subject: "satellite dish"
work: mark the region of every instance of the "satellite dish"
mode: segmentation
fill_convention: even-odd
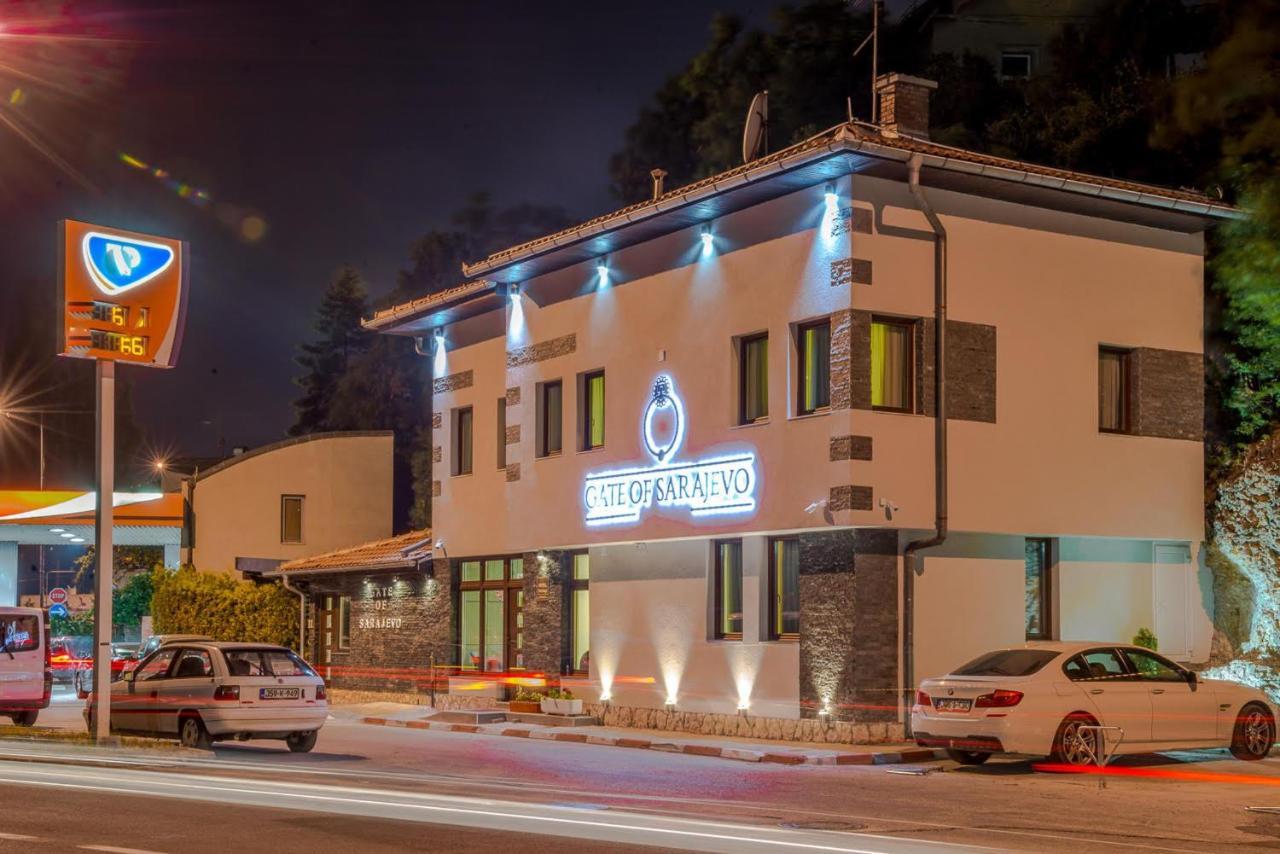
[[[748,110],[743,134],[742,151],[744,163],[748,163],[760,156],[767,148],[768,110],[768,90],[763,90],[754,96]]]

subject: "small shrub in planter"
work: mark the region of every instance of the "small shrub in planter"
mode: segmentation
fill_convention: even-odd
[[[509,703],[508,708],[511,713],[537,713],[541,710],[542,694],[520,688],[515,696]]]
[[[571,692],[566,689],[552,688],[541,701],[541,709],[543,713],[561,715],[582,715],[583,705],[583,700],[573,698]]]

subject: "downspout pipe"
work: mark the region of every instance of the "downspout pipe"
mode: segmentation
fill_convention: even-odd
[[[908,542],[903,551],[903,623],[902,646],[904,706],[908,711],[914,701],[915,680],[914,665],[914,578],[923,570],[919,551],[944,544],[948,533],[948,497],[946,360],[947,282],[947,234],[945,228],[930,204],[920,184],[921,156],[915,153],[908,162],[908,188],[935,234],[934,251],[935,330],[934,339],[934,404],[935,410],[934,455],[935,503],[935,530],[932,536]],[[908,735],[910,735],[910,713],[903,716]]]
[[[306,621],[306,594],[302,591],[290,585],[289,575],[285,574],[282,577],[282,583],[284,588],[298,596],[300,609],[299,616],[300,620],[299,625],[299,644],[298,655],[306,660],[305,645]]]

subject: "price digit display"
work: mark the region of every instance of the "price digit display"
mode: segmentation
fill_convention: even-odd
[[[147,356],[148,337],[143,336],[137,336],[99,330],[90,330],[90,342],[92,349],[101,350],[135,356]]]

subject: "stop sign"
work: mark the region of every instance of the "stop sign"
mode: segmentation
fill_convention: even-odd
[[[48,594],[48,598],[51,604],[65,604],[68,599],[68,593],[66,589],[61,587],[51,589]]]

